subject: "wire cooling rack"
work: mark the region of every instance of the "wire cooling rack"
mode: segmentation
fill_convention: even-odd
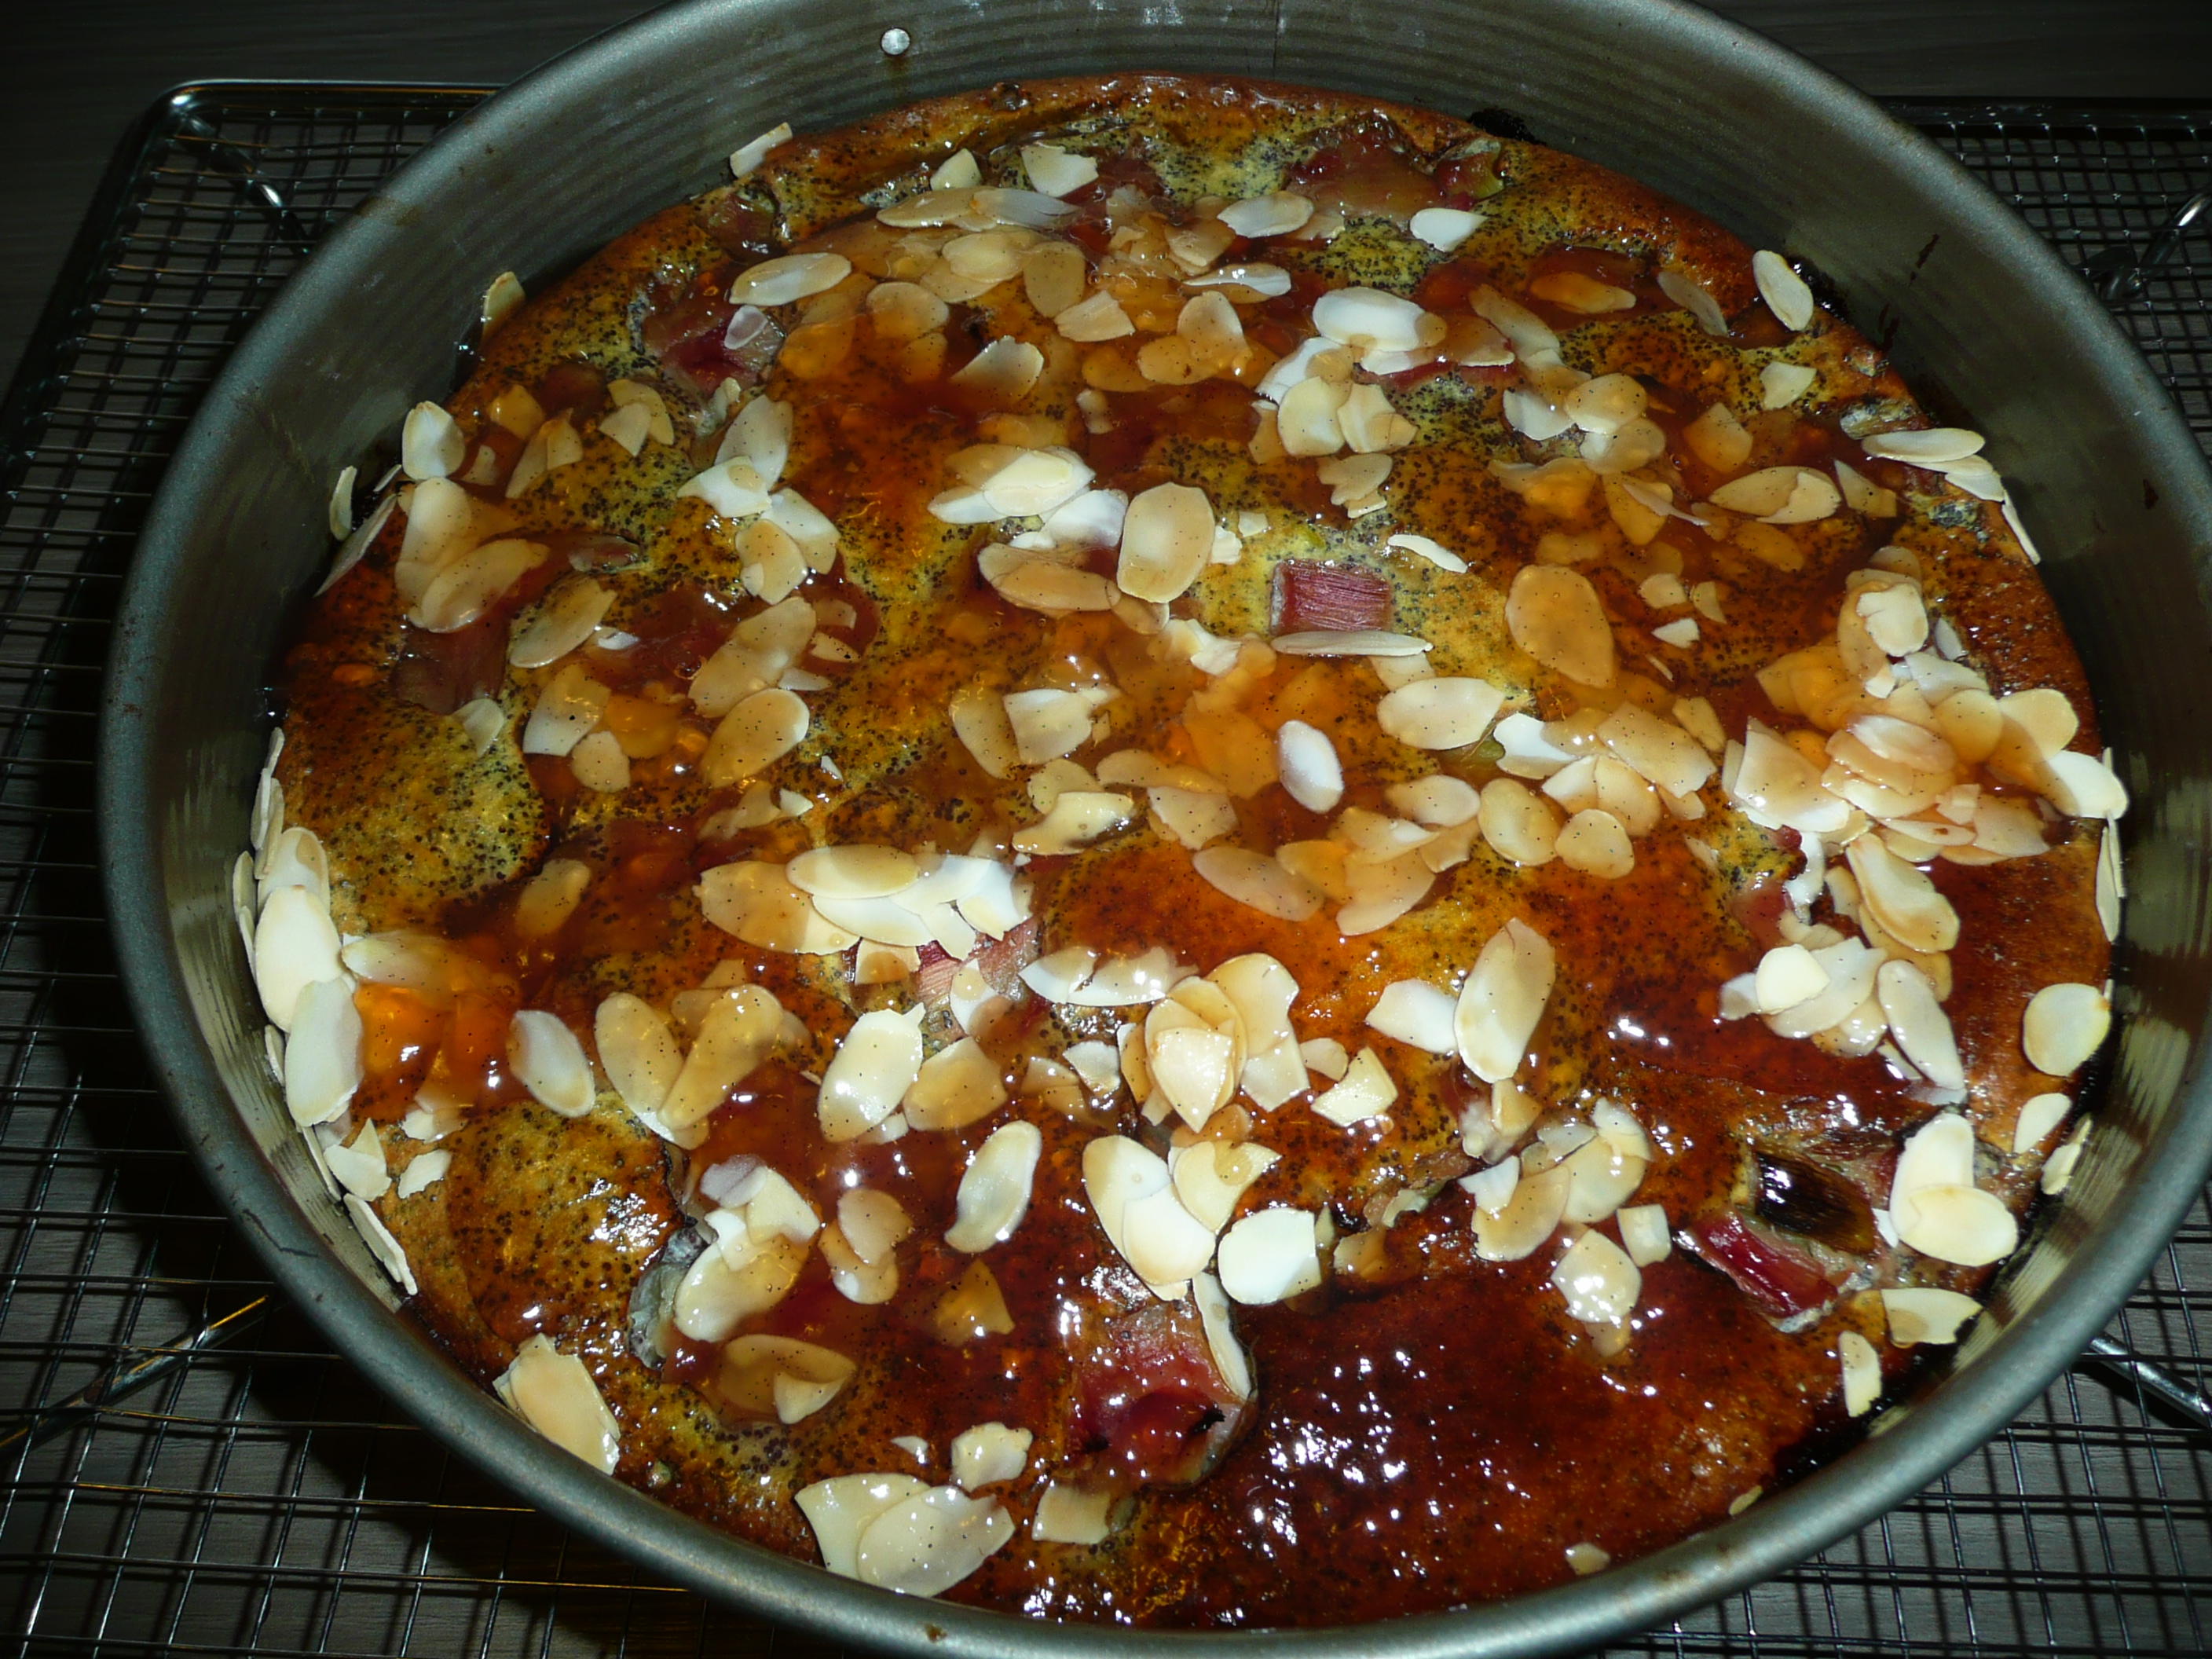
[[[404,1419],[274,1290],[179,1145],[137,1045],[113,966],[93,853],[91,762],[98,685],[120,577],[162,465],[225,354],[312,245],[410,154],[483,95],[478,89],[229,84],[190,88],[158,106],[118,156],[0,422],[0,1605],[23,1654],[793,1655],[835,1651],[665,1586],[521,1505]],[[1919,1498],[1797,1571],[1621,1647],[1642,1654],[2200,1655],[2212,1649],[2212,1435],[2111,1367],[2063,1376],[2004,1433]],[[1902,105],[1899,112],[1935,135],[2079,264],[2112,247],[2145,248],[2191,194],[2212,185],[2212,109]],[[2202,215],[2119,313],[2203,441],[2212,447],[2212,214]],[[2211,1348],[2212,1211],[2201,1201],[2109,1336],[2201,1395]]]

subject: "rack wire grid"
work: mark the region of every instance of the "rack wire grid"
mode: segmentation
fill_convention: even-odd
[[[91,757],[101,668],[120,580],[161,467],[228,350],[312,246],[400,163],[485,94],[482,89],[224,84],[190,88],[159,104],[118,154],[0,421],[0,1591],[23,1654],[790,1655],[836,1651],[656,1582],[513,1499],[395,1412],[275,1289],[180,1145],[137,1045],[113,963],[93,854]],[[1917,1499],[1796,1571],[1620,1646],[1642,1654],[2200,1655],[2212,1646],[2212,1439],[2141,1387],[2064,1374],[2010,1428]],[[1911,105],[1899,106],[2075,260],[2115,244],[2142,245],[2212,173],[2212,108]],[[2200,222],[2121,316],[2205,442],[2212,445],[2212,223]],[[2212,1350],[2212,1208],[2201,1201],[2110,1334],[2201,1393]],[[228,1317],[217,1339],[180,1348],[179,1340]],[[114,1385],[118,1359],[143,1387]]]

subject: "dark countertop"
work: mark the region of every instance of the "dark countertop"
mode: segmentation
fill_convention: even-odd
[[[391,79],[498,85],[641,9],[628,0],[539,0],[528,7],[486,0],[23,0],[11,9],[8,51],[0,55],[0,150],[11,163],[0,175],[0,385],[10,377],[107,158],[136,117],[164,89],[188,81],[223,78]],[[2201,0],[1723,0],[1716,9],[1769,34],[1875,95],[2018,98],[2064,96],[2212,98],[2212,6]]]

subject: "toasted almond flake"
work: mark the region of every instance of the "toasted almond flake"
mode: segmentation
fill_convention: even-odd
[[[1060,1482],[1048,1482],[1038,1498],[1030,1534],[1036,1541],[1091,1547],[1103,1542],[1113,1534],[1112,1516],[1116,1498],[1110,1488],[1091,1491]]]
[[[1753,443],[1751,435],[1725,403],[1711,405],[1684,429],[1685,441],[1699,459],[1719,472],[1734,472],[1747,460]]]
[[[1377,720],[1385,732],[1416,748],[1435,750],[1458,748],[1480,741],[1504,702],[1504,690],[1481,679],[1439,676],[1410,684],[1388,694],[1377,707]]]
[[[1217,1231],[1229,1224],[1242,1194],[1259,1176],[1279,1160],[1279,1153],[1249,1142],[1232,1146],[1214,1140],[1200,1139],[1170,1151],[1168,1163],[1176,1194],[1190,1214],[1210,1230]]]
[[[1018,607],[1054,615],[1080,611],[1105,611],[1115,608],[1117,591],[1105,578],[1081,568],[1071,555],[1056,550],[1019,550],[993,543],[978,554],[978,570],[1002,598]]]
[[[1024,398],[1038,380],[1045,363],[1041,351],[1033,344],[1010,337],[994,340],[951,377],[950,381],[1000,403],[1010,403]]]
[[[1909,1191],[1893,1190],[1890,1215],[1901,1243],[1927,1256],[1963,1266],[1985,1266],[2010,1254],[2018,1243],[2017,1220],[1997,1197],[1969,1183],[1921,1185]]]
[[[2045,986],[2028,1002],[2023,1019],[2023,1047],[2028,1060],[2037,1070],[2055,1077],[2070,1076],[2098,1052],[2110,1028],[2112,1010],[2106,994],[2096,986],[2069,982]]]
[[[754,173],[770,151],[790,140],[793,136],[793,129],[787,122],[781,122],[749,141],[732,152],[729,159],[730,170],[733,179],[744,179]]]
[[[1054,325],[1064,338],[1079,343],[1096,343],[1133,335],[1135,327],[1115,295],[1103,289],[1055,314]]]
[[[1869,435],[1860,440],[1862,447],[1868,455],[1931,468],[1962,461],[1980,453],[1985,441],[1981,434],[1962,428],[1936,428],[1909,431],[1897,431]]]
[[[343,1194],[344,1209],[379,1265],[395,1280],[408,1297],[419,1293],[419,1285],[403,1249],[370,1204],[352,1193]]]
[[[1509,592],[1505,619],[1514,642],[1544,667],[1580,684],[1599,687],[1611,686],[1615,678],[1613,632],[1595,586],[1577,570],[1560,566],[1529,565],[1516,573]]]
[[[1665,1259],[1671,1254],[1671,1234],[1664,1206],[1656,1203],[1623,1207],[1615,1217],[1626,1254],[1639,1268]]]
[[[1883,963],[1877,975],[1877,993],[1884,1015],[1901,1051],[1930,1082],[1943,1089],[1963,1090],[1967,1085],[1951,1024],[1926,973],[1911,961],[1893,960]]]
[[[1287,295],[1291,285],[1289,273],[1279,265],[1256,262],[1231,265],[1188,276],[1184,280],[1185,288],[1238,289],[1232,296],[1239,304]]]
[[[1387,538],[1385,546],[1411,552],[1431,563],[1455,574],[1464,573],[1469,568],[1467,561],[1427,537],[1408,533],[1398,533]]]
[[[402,469],[406,477],[415,481],[447,477],[460,466],[467,448],[467,439],[453,416],[440,404],[426,401],[414,406],[404,420],[401,445]]]
[[[1881,1292],[1891,1343],[1902,1347],[1921,1344],[1948,1345],[1955,1342],[1966,1323],[1981,1313],[1981,1304],[1972,1297],[1955,1291],[1934,1287],[1906,1287],[1884,1290]]]
[[[1620,1244],[1601,1231],[1586,1231],[1569,1248],[1554,1268],[1550,1280],[1565,1300],[1570,1316],[1589,1324],[1620,1324],[1633,1310],[1641,1289],[1641,1271]]]
[[[421,1153],[412,1158],[392,1183],[394,1195],[403,1200],[418,1194],[443,1179],[449,1171],[452,1161],[452,1153],[440,1150]]]
[[[1313,308],[1314,326],[1326,337],[1363,352],[1374,349],[1406,350],[1441,342],[1443,336],[1441,319],[1433,318],[1413,301],[1379,289],[1356,286],[1330,289],[1317,299]]]
[[[1016,1480],[1026,1468],[1033,1437],[1030,1431],[1013,1428],[1000,1421],[975,1425],[954,1437],[948,1461],[955,1485],[970,1492],[987,1486]]]
[[[1136,814],[1133,798],[1119,793],[1070,788],[1060,793],[1041,820],[1017,832],[1012,842],[1017,851],[1042,856],[1071,854],[1128,824]]]
[[[802,954],[830,954],[845,951],[858,942],[858,935],[824,921],[805,894],[789,884],[781,866],[756,861],[738,861],[713,867],[702,873],[697,889],[702,914],[712,925],[760,948]]]
[[[1753,275],[1761,296],[1776,319],[1794,333],[1809,325],[1816,309],[1811,289],[1781,254],[1762,249],[1753,255]]]
[[[340,974],[339,942],[325,902],[306,886],[285,886],[272,890],[263,908],[253,936],[252,965],[258,991],[265,1013],[279,1029],[289,1031],[302,993],[309,985],[337,977]]]
[[[678,498],[694,497],[702,500],[718,515],[738,521],[755,518],[766,512],[772,488],[749,460],[741,457],[711,465],[678,489]]]
[[[548,665],[584,644],[601,623],[613,601],[612,592],[588,577],[575,577],[561,583],[512,634],[507,655],[508,663],[519,667],[535,668]]]
[[[2083,1145],[2092,1126],[2091,1120],[2085,1117],[2080,1121],[2066,1141],[2053,1152],[2045,1165],[2039,1182],[2040,1189],[2048,1195],[2059,1195],[2069,1187],[2082,1152]]]
[[[1220,210],[1219,222],[1237,235],[1252,239],[1293,234],[1305,226],[1314,215],[1313,203],[1304,197],[1286,191],[1276,191],[1260,197],[1237,201]]]
[[[870,290],[866,305],[878,339],[892,343],[903,343],[942,331],[950,316],[947,302],[916,283],[896,281],[880,283]]]
[[[1454,208],[1433,207],[1416,210],[1409,222],[1411,235],[1446,255],[1455,251],[1483,222],[1483,214]]]
[[[1015,1523],[995,1498],[973,1498],[952,1486],[932,1488],[890,1505],[860,1533],[854,1553],[855,1576],[863,1583],[916,1596],[934,1597],[966,1579],[1012,1537]]]
[[[1893,854],[1875,837],[1861,836],[1846,848],[1846,856],[1858,884],[1861,902],[1871,910],[1881,926],[1909,950],[1928,953],[1948,951],[1958,943],[1959,922],[1955,910],[1923,873]]]
[[[825,1568],[843,1577],[858,1577],[856,1557],[860,1536],[869,1523],[900,1503],[929,1491],[927,1483],[904,1474],[855,1474],[814,1482],[793,1495],[814,1532]]]
[[[481,337],[487,339],[523,302],[526,295],[523,285],[514,271],[502,271],[490,281],[480,299],[479,315]]]
[[[1557,857],[1570,867],[1606,879],[1623,879],[1634,868],[1634,854],[1629,834],[1620,819],[1607,811],[1593,807],[1577,811],[1560,830],[1554,843]]]
[[[666,1017],[641,999],[629,993],[617,993],[600,1002],[594,1018],[594,1038],[601,1066],[626,1107],[650,1127],[658,1122],[659,1109],[682,1068],[682,1057]]]
[[[808,894],[836,898],[867,899],[891,896],[913,886],[921,871],[915,855],[890,847],[848,842],[845,845],[818,848],[794,856],[786,866],[786,878],[793,885]]]
[[[2070,1099],[2063,1093],[2048,1092],[2035,1095],[2021,1106],[2016,1119],[2012,1146],[2014,1156],[2023,1155],[2035,1149],[2058,1130],[2073,1108]]]
[[[1701,744],[1682,727],[1632,703],[1624,702],[1606,717],[1595,733],[1607,750],[1644,779],[1671,794],[1684,796],[1694,793],[1715,774],[1714,763]]]
[[[956,1224],[945,1235],[946,1244],[966,1254],[978,1254],[1011,1237],[1028,1207],[1035,1170],[1042,1150],[1042,1133],[1033,1123],[1017,1121],[1002,1125],[989,1135],[972,1158],[957,1186]]]
[[[1729,332],[1729,319],[1710,293],[1682,270],[1670,265],[1659,270],[1656,281],[1664,295],[1691,313],[1703,331],[1714,337],[1725,337]]]
[[[1344,1127],[1383,1114],[1398,1097],[1397,1086],[1371,1048],[1363,1047],[1352,1059],[1342,1079],[1313,1101],[1312,1109],[1318,1115]],[[1231,1293],[1240,1300],[1251,1301],[1230,1285]],[[1224,1284],[1229,1284],[1227,1266],[1224,1263]]]
[[[1186,1210],[1174,1192],[1166,1162],[1134,1140],[1120,1135],[1093,1139],[1083,1150],[1083,1176],[1085,1193],[1107,1237],[1135,1272],[1157,1294],[1179,1296],[1191,1276],[1205,1267],[1215,1248],[1214,1234]]]
[[[1341,799],[1344,786],[1343,774],[1336,752],[1327,734],[1304,721],[1287,720],[1277,733],[1278,763],[1283,787],[1298,804],[1319,813],[1328,811]]]
[[[269,896],[282,886],[304,887],[327,908],[330,887],[327,854],[319,837],[304,826],[293,825],[267,842],[257,876],[250,854],[241,854],[240,865],[234,866],[234,902],[242,908],[255,908],[266,903]]]
[[[1510,1077],[1518,1067],[1548,1000],[1556,969],[1553,951],[1543,936],[1516,917],[1501,927],[1486,944],[1461,990],[1455,1010],[1456,1043],[1462,1060],[1480,1079],[1494,1083]]]
[[[2126,792],[2106,762],[2075,750],[2062,750],[2047,757],[2050,776],[2045,791],[2053,805],[2069,817],[2114,819],[2124,812],[2129,803]]]
[[[353,568],[376,540],[399,505],[398,495],[386,495],[352,532],[344,538],[317,591],[318,595],[331,589]]]
[[[1218,1271],[1222,1289],[1231,1300],[1249,1305],[1266,1305],[1284,1301],[1322,1284],[1317,1214],[1305,1210],[1276,1207],[1249,1213],[1234,1224],[1221,1240]]]
[[[468,625],[504,595],[528,572],[544,561],[548,550],[544,544],[517,538],[503,538],[488,543],[459,557],[433,577],[407,615],[409,621],[433,633],[451,633]]]
[[[1122,590],[1139,599],[1167,603],[1180,596],[1206,567],[1210,559],[1215,527],[1212,507],[1203,490],[1166,483],[1145,490],[1130,501],[1124,522],[1115,580]]]
[[[1595,1543],[1578,1542],[1567,1547],[1565,1553],[1569,1565],[1577,1577],[1586,1577],[1602,1571],[1610,1565],[1612,1558],[1608,1553]]]
[[[733,306],[751,305],[763,307],[789,304],[834,288],[850,274],[853,265],[844,256],[830,252],[782,256],[764,260],[738,273],[730,283],[726,296]]]
[[[891,1194],[858,1187],[841,1194],[837,1207],[837,1225],[844,1239],[861,1261],[874,1263],[887,1260],[898,1244],[913,1233],[913,1222],[905,1209]]]
[[[805,738],[811,719],[804,700],[779,687],[757,691],[740,700],[719,723],[701,760],[702,775],[713,787],[726,787],[753,777],[796,747]]]
[[[1549,863],[1555,856],[1561,821],[1558,811],[1546,799],[1511,777],[1495,778],[1483,787],[1480,799],[1480,830],[1486,842],[1502,857],[1525,867]]]
[[[823,1076],[817,1109],[824,1138],[835,1143],[855,1139],[890,1117],[917,1080],[923,1060],[923,1044],[915,1019],[901,1013],[878,1010],[861,1014],[842,1040]]]
[[[1456,1052],[1455,1003],[1451,994],[1426,981],[1406,979],[1386,986],[1365,1019],[1365,1024],[1388,1036],[1432,1054],[1447,1054]]]
[[[1447,829],[1474,819],[1480,808],[1480,795],[1474,787],[1457,777],[1440,773],[1390,786],[1385,792],[1385,798],[1393,809],[1425,825]]]
[[[1845,1331],[1839,1335],[1838,1347],[1846,1413],[1854,1417],[1863,1415],[1879,1401],[1883,1385],[1879,1356],[1866,1338],[1856,1331]]]
[[[1653,629],[1654,638],[1663,643],[1680,649],[1688,649],[1698,643],[1702,631],[1698,622],[1692,618],[1684,618]]]
[[[292,1007],[283,1052],[283,1080],[287,1108],[295,1122],[304,1127],[331,1121],[348,1107],[362,1079],[362,1045],[364,1027],[354,1000],[354,982],[349,976],[335,975],[302,987]]]
[[[1296,656],[1333,657],[1407,658],[1421,656],[1431,648],[1428,641],[1413,636],[1375,629],[1328,630],[1322,629],[1279,635],[1268,642],[1278,653]]]
[[[1754,978],[1753,1000],[1759,1012],[1778,1013],[1798,1006],[1826,990],[1831,977],[1819,960],[1802,944],[1788,944],[1769,950],[1760,959]]]
[[[1236,830],[1238,821],[1234,804],[1226,795],[1215,791],[1188,790],[1170,786],[1155,786],[1147,791],[1147,803],[1160,828],[1170,837],[1187,848],[1196,850]]]
[[[1761,407],[1767,410],[1779,410],[1796,404],[1820,378],[1817,369],[1808,366],[1777,362],[1766,364],[1760,371]]]
[[[586,1366],[579,1357],[562,1352],[546,1335],[531,1335],[517,1348],[514,1360],[495,1385],[503,1401],[550,1443],[606,1474],[612,1474],[621,1456],[621,1431]]]
[[[1318,913],[1324,897],[1321,890],[1269,856],[1240,847],[1210,847],[1194,854],[1192,866],[1206,882],[1238,902],[1285,921],[1302,921]]]
[[[586,789],[605,794],[617,794],[628,787],[630,781],[630,761],[614,732],[603,730],[591,733],[580,741],[568,757],[576,781]]]
[[[1090,741],[1097,702],[1081,692],[1048,688],[1006,694],[1003,701],[1020,763],[1036,767],[1069,755]]]
[[[592,1109],[596,1091],[590,1064],[575,1034],[559,1016],[544,1010],[519,1010],[511,1019],[506,1051],[514,1075],[538,1102],[565,1117],[581,1117]]]

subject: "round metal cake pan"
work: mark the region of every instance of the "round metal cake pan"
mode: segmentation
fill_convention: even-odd
[[[2131,895],[2118,969],[2122,1024],[2095,1129],[2071,1191],[2046,1211],[1984,1320],[1938,1382],[1882,1417],[1869,1442],[1736,1519],[1659,1553],[1551,1591],[1457,1612],[1266,1637],[1285,1649],[1387,1659],[1577,1650],[1783,1571],[1908,1498],[1997,1431],[2075,1356],[2129,1294],[2203,1182],[2212,1149],[2204,1068],[2212,995],[2205,849],[2212,832],[2212,725],[2200,713],[2212,641],[2212,483],[2185,428],[2137,353],[2051,251],[1954,164],[1863,97],[1790,53],[1699,10],[1657,0],[1427,0],[1419,6],[1132,0],[702,1],[651,15],[564,56],[465,118],[370,199],[295,278],[234,354],[175,458],[138,550],[115,635],[100,762],[102,852],[124,969],[148,1045],[191,1145],[281,1281],[375,1383],[460,1452],[565,1522],[672,1580],[844,1641],[934,1654],[1018,1656],[1244,1644],[1249,1634],[1130,1636],[891,1596],[760,1549],[685,1519],[556,1451],[465,1378],[393,1308],[395,1294],[319,1183],[266,1073],[258,1013],[227,896],[268,728],[266,684],[329,553],[324,507],[331,481],[422,397],[442,397],[489,274],[552,275],[656,209],[714,183],[732,146],[780,119],[817,130],[915,99],[1015,77],[1145,69],[1253,76],[1368,94],[1449,112],[1510,108],[1543,140],[1655,185],[1747,238],[1810,259],[1936,406],[1982,428],[2046,556],[2043,568],[2081,648],[2135,809],[2127,822]]]

